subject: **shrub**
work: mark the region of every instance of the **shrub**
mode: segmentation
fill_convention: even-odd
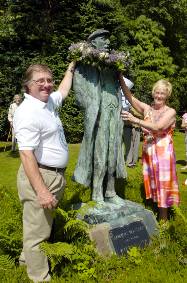
[[[77,143],[81,142],[83,134],[83,113],[78,107],[75,100],[75,96],[74,98],[72,91],[71,94],[67,97],[63,106],[59,110],[60,117],[62,121],[65,133],[66,138],[68,143]]]
[[[19,256],[22,246],[22,216],[21,207],[20,203],[18,199],[16,190],[12,188],[0,187],[0,250],[1,254],[7,254],[15,258]]]
[[[10,127],[9,124],[7,117],[8,113],[7,114],[7,109],[2,108],[1,110],[0,108],[0,140],[6,140],[7,138]]]

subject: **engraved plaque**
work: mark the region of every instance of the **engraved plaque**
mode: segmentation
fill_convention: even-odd
[[[126,253],[129,248],[133,246],[143,247],[148,244],[150,239],[147,231],[142,221],[136,221],[126,225],[125,225],[121,227],[114,228],[109,231],[109,236],[111,240],[115,250],[116,254],[121,254]]]

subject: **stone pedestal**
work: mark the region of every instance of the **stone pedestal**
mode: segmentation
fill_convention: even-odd
[[[124,203],[121,205],[116,205],[109,203],[98,203],[95,207],[91,208],[84,204],[85,215],[80,214],[78,217],[83,220],[90,224],[90,232],[89,232],[91,240],[95,241],[98,252],[102,255],[111,255],[112,253],[121,254],[126,253],[129,248],[133,246],[143,247],[151,242],[149,241],[153,235],[157,234],[158,231],[157,226],[157,222],[153,213],[145,208],[141,205],[124,199]],[[83,204],[79,204],[76,208],[77,209],[84,205]]]

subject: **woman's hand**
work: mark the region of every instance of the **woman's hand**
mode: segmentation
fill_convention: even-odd
[[[139,119],[137,118],[127,111],[122,110],[121,112],[121,116],[124,121],[129,121],[127,122],[138,124],[139,123]]]

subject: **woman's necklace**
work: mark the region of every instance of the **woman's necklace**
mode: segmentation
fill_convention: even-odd
[[[159,109],[155,109],[153,105],[152,110],[152,114],[154,122],[158,122],[159,120],[162,116],[165,111],[166,111],[167,107],[165,104],[164,106]]]

